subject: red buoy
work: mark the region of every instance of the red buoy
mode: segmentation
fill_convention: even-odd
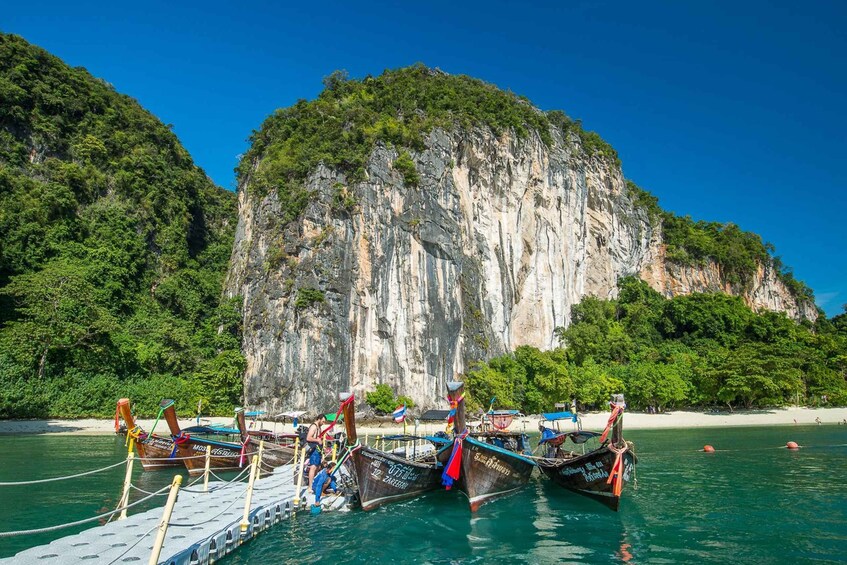
[[[800,447],[797,443],[793,441],[789,441],[788,443],[787,441],[786,447],[790,450],[796,450]]]
[[[710,445],[705,445],[703,449],[703,452],[710,453],[714,453],[715,451],[714,447]]]

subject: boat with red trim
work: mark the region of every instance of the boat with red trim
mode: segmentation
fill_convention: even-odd
[[[539,443],[546,451],[544,457],[538,460],[538,465],[542,472],[556,484],[566,489],[599,501],[614,511],[618,511],[624,483],[629,482],[637,462],[631,443],[624,440],[622,434],[625,403],[623,395],[614,395],[610,404],[612,411],[603,434],[583,431],[579,428],[577,415],[573,412],[550,413],[542,415],[546,421],[555,423],[555,429],[540,424],[542,437]],[[570,432],[563,432],[558,429],[558,422],[569,419],[577,425],[577,429]],[[599,445],[590,451],[585,452],[585,443],[594,438]],[[569,439],[575,449],[567,450]]]

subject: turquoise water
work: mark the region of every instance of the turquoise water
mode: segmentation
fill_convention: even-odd
[[[462,496],[443,492],[369,512],[324,513],[316,517],[304,512],[254,539],[220,564],[329,562],[336,563],[487,563],[497,561],[536,563],[706,563],[847,562],[847,427],[832,425],[626,432],[626,438],[635,441],[641,462],[637,468],[637,488],[626,487],[620,513],[612,513],[594,501],[565,492],[535,474],[525,490],[485,506],[472,517]],[[31,488],[0,487],[0,531],[43,526],[86,517],[116,505],[124,473],[121,467],[101,475]],[[120,460],[124,455],[123,442],[112,437],[58,436],[0,437],[0,481],[46,477],[94,468]],[[62,534],[22,538],[0,538],[0,556],[5,556]],[[174,472],[143,473],[138,469],[135,481],[148,491],[169,483]],[[781,448],[789,439],[806,446],[796,453]],[[710,455],[698,451],[707,442],[719,450]]]

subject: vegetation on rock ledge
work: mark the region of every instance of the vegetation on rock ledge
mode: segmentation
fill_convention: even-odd
[[[823,315],[815,324],[799,324],[776,312],[753,313],[739,298],[720,294],[697,294],[666,299],[640,280],[630,277],[619,281],[619,299],[609,300],[587,297],[572,308],[572,325],[556,331],[564,347],[545,352],[524,345],[514,352],[476,365],[466,378],[477,407],[495,395],[503,406],[519,408],[534,414],[575,396],[582,405],[603,407],[612,393],[625,392],[628,404],[635,408],[723,405],[733,407],[779,406],[793,403],[816,404],[826,395],[830,404],[847,405],[847,312],[828,321]]]
[[[363,178],[367,160],[374,147],[380,142],[411,150],[424,150],[424,136],[437,126],[444,129],[486,127],[496,135],[511,131],[521,138],[536,132],[547,145],[552,144],[551,126],[559,128],[566,134],[573,132],[579,136],[584,151],[610,158],[619,164],[616,152],[595,133],[583,131],[579,121],[572,120],[560,111],[545,113],[532,106],[528,100],[484,82],[464,75],[450,75],[418,64],[410,67],[387,71],[378,77],[368,76],[361,80],[350,80],[343,71],[337,71],[324,80],[325,90],[313,101],[300,100],[294,106],[276,111],[251,138],[252,145],[238,167],[239,183],[249,178],[251,188],[263,193],[276,189],[285,210],[287,221],[294,220],[307,203],[309,197],[304,188],[304,179],[321,163],[345,173],[350,183]],[[417,173],[402,165],[406,183],[414,185]]]

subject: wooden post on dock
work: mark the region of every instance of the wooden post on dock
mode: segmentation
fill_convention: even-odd
[[[171,487],[165,507],[163,515],[159,525],[157,534],[148,563],[148,565],[157,565],[159,560],[160,555],[167,531],[169,522],[182,480],[182,475],[175,475]]]
[[[296,469],[298,458],[300,444],[299,446],[300,439],[298,435],[295,440],[294,453],[293,460],[291,461],[294,467],[294,471],[296,474]]]
[[[304,466],[305,465],[306,445],[301,449],[299,470],[297,480],[297,485],[295,493],[294,501],[294,509],[299,508],[300,502],[300,497],[302,486]],[[295,472],[299,469],[295,465]]]
[[[252,495],[255,478],[258,473],[259,455],[254,455],[252,459],[252,465],[246,495],[245,504],[242,521],[241,521],[240,526],[241,536],[244,537],[250,525],[249,516],[250,508],[252,500]]]
[[[128,446],[127,463],[125,479],[121,498],[118,506],[123,508],[118,519],[119,520],[125,519],[127,516],[127,506],[129,502],[129,492],[131,483],[134,457],[134,453],[133,451],[135,438],[130,435]]]
[[[205,459],[204,482],[203,491],[208,493],[208,486],[210,471],[211,444],[207,444],[206,449]]]
[[[260,440],[258,454],[258,467],[257,478],[261,477],[264,445],[264,440]]]

